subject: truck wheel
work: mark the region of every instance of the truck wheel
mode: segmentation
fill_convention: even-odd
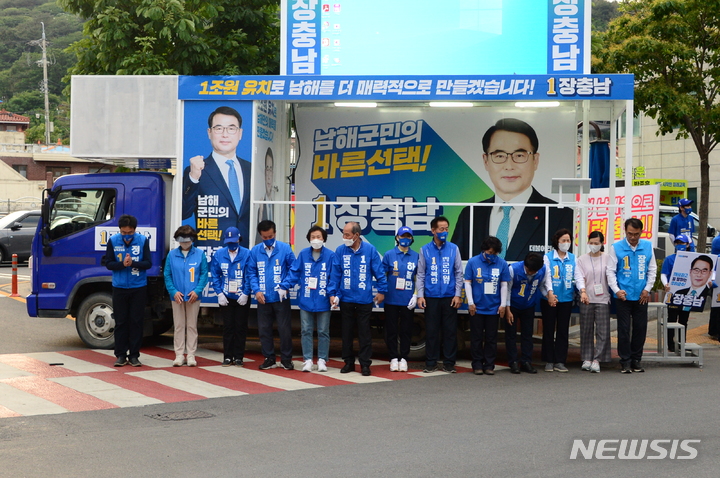
[[[83,300],[79,308],[76,320],[76,328],[79,336],[88,347],[100,349],[113,349],[115,341],[114,337],[115,323],[113,315],[112,298],[111,294],[104,292],[92,294]]]

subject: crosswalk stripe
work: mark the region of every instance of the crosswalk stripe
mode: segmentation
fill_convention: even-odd
[[[78,376],[74,377],[63,377],[50,379],[50,380],[82,393],[90,395],[119,407],[143,406],[147,405],[164,403],[162,401],[142,394],[99,379],[88,376]]]
[[[26,354],[27,356],[49,364],[63,364],[61,365],[56,365],[77,373],[86,373],[112,371],[115,370],[110,366],[105,366],[92,363],[85,360],[78,359],[68,355],[54,352],[47,352],[45,353],[32,353]]]
[[[268,386],[287,391],[292,390],[299,390],[315,388],[320,388],[323,386],[289,378],[276,374],[275,370],[269,371],[252,370],[244,367],[233,367],[211,366],[204,369],[218,373],[227,375],[245,380],[262,384]]]
[[[140,359],[142,365],[151,367],[156,368],[163,368],[172,367],[172,359],[167,359],[147,354],[149,353],[142,353]],[[114,351],[110,350],[94,349],[94,351],[111,357],[115,357]]]
[[[196,379],[189,377],[172,373],[164,370],[149,370],[151,371],[133,372],[127,374],[129,375],[162,384],[168,386],[178,388],[187,392],[202,396],[206,398],[214,398],[245,395],[247,393],[215,385]]]
[[[25,371],[4,363],[0,362],[0,380],[8,379],[17,377],[28,376],[33,375],[29,372]]]
[[[16,388],[6,383],[0,382],[0,405],[18,414],[26,416],[35,415],[67,413],[69,410],[50,401],[39,397],[31,393]]]
[[[203,348],[198,348],[195,354],[196,358],[202,358],[213,361],[221,363],[223,361],[224,357],[223,353],[216,351]],[[165,346],[160,346],[160,348],[166,349],[172,351],[174,354],[174,347],[170,345]],[[255,361],[250,358],[246,357],[242,361],[251,363]]]

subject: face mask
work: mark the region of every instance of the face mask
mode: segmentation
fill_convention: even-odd
[[[592,253],[596,253],[600,251],[602,246],[603,245],[592,244],[588,244],[588,246],[590,250]]]
[[[486,261],[490,263],[494,263],[497,256],[493,254],[483,253],[482,254]]]
[[[271,239],[263,240],[263,244],[267,247],[272,247],[275,242],[275,238],[273,238]]]
[[[349,239],[343,238],[343,242],[347,247],[351,247],[354,244],[355,240],[353,239]]]
[[[401,247],[405,247],[406,248],[410,246],[412,242],[412,239],[410,238],[400,238],[398,239],[398,243]]]
[[[688,215],[692,213],[692,207],[689,207],[685,208],[685,213]]]
[[[568,252],[570,248],[571,243],[561,243],[558,245],[558,249],[562,252]]]
[[[313,249],[317,250],[322,248],[324,243],[322,240],[318,239],[315,239],[310,241],[310,244]]]
[[[442,242],[446,242],[448,234],[448,232],[446,231],[444,232],[437,233],[437,238]]]
[[[134,236],[134,234],[131,234],[127,235],[123,234],[122,237],[123,240],[127,243],[131,242],[133,240]]]
[[[238,250],[239,246],[239,243],[228,243],[227,246],[230,251],[234,251]]]
[[[687,249],[687,245],[683,244],[678,244],[680,245],[676,245],[675,248],[676,251],[686,251]]]

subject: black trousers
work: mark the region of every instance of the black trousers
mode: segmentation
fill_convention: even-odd
[[[648,307],[647,303],[641,304],[637,301],[628,301],[616,300],[617,324],[617,334],[618,340],[617,349],[621,364],[629,366],[632,361],[637,362],[641,361],[647,330],[647,315]]]
[[[409,359],[411,336],[414,312],[405,306],[385,304],[384,308],[385,312],[385,339],[390,359],[404,359]],[[399,337],[400,346],[398,352],[398,339]]]
[[[113,315],[115,322],[115,348],[114,352],[116,357],[138,358],[140,354],[140,348],[142,343],[145,311],[147,299],[147,286],[136,288],[126,289],[113,287]]]
[[[514,321],[513,325],[508,324],[506,319],[504,323],[505,327],[505,336],[508,359],[509,363],[518,362],[517,341],[517,327],[519,322],[521,337],[521,362],[525,362],[529,363],[532,361],[533,345],[533,339],[532,335],[535,315],[535,307],[529,307],[525,309],[519,309],[511,306],[511,311],[514,317]]]
[[[291,308],[290,299],[272,303],[258,304],[257,309],[259,338],[261,343],[261,352],[266,359],[276,360],[273,333],[273,321],[277,319],[277,325],[280,338],[280,348],[281,360],[286,362],[292,360],[291,314]]]
[[[567,362],[569,331],[569,325],[572,308],[572,302],[558,302],[555,307],[551,307],[547,300],[541,300],[541,306],[543,326],[542,347],[542,361],[549,363],[563,363]]]
[[[442,298],[434,298],[426,297],[425,319],[426,331],[426,366],[431,367],[436,365],[439,359],[440,353],[441,334],[442,338],[444,365],[455,365],[457,353],[457,309],[451,307],[452,297]]]
[[[690,315],[690,311],[684,311],[680,308],[668,307],[667,311],[668,313],[668,323],[673,322],[678,322],[684,326],[687,332],[687,325]],[[675,343],[674,336],[675,338],[675,333],[674,329],[668,329],[668,341],[667,346],[669,350],[674,350]]]
[[[243,360],[246,344],[250,306],[250,300],[243,307],[234,299],[228,298],[228,306],[220,306],[220,309],[223,321],[223,337],[224,359],[239,360]]]
[[[370,319],[374,303],[362,304],[346,302],[340,302],[342,338],[342,358],[345,363],[355,364],[355,356],[353,348],[354,332],[355,325],[357,325],[359,349],[358,357],[361,366],[368,367],[371,365],[372,348]]]
[[[494,370],[497,353],[497,339],[499,315],[495,314],[490,315],[476,314],[470,317],[471,341],[471,348],[472,366],[473,370]]]
[[[710,316],[708,328],[708,334],[711,336],[716,337],[720,336],[720,307],[712,307],[710,311]]]

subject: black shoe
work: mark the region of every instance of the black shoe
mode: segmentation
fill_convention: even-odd
[[[233,365],[234,363],[233,359],[229,358],[225,358],[222,363],[223,368],[224,367],[227,367]]]
[[[234,361],[234,365],[237,367],[244,367],[243,359],[242,358],[240,359],[235,359]]]
[[[369,376],[371,375],[371,371],[369,366],[362,366],[361,368],[361,372],[362,376]]]
[[[457,373],[457,371],[454,365],[445,365],[444,368],[444,372],[449,373]]]
[[[294,370],[294,363],[290,360],[286,360],[288,361],[281,361],[281,363],[282,367],[286,370]]]
[[[484,369],[483,371],[485,375],[489,375],[491,376],[495,374],[494,369]]]
[[[350,362],[346,362],[344,366],[341,368],[340,373],[345,373],[354,372],[355,370],[355,364]]]
[[[259,367],[260,370],[264,370],[276,368],[277,366],[275,359],[267,358],[266,357],[264,361]]]
[[[432,373],[439,370],[439,367],[436,365],[430,366],[426,365],[425,369],[422,371],[425,373]]]
[[[532,374],[536,374],[537,370],[532,366],[530,362],[522,362],[520,368],[521,371]]]
[[[118,357],[115,363],[114,362],[114,367],[121,367],[129,363],[126,357]]]
[[[643,367],[640,364],[640,362],[636,362],[634,361],[632,362],[631,363],[631,367],[630,367],[633,373],[641,373],[645,371]]]
[[[513,374],[519,374],[521,373],[520,368],[517,363],[518,362],[512,362],[509,364],[510,370],[510,372]]]
[[[621,364],[622,368],[621,369],[621,373],[628,374],[632,373],[632,371],[629,365],[627,364]]]
[[[137,357],[133,357],[129,359],[130,366],[137,367],[143,366]]]

